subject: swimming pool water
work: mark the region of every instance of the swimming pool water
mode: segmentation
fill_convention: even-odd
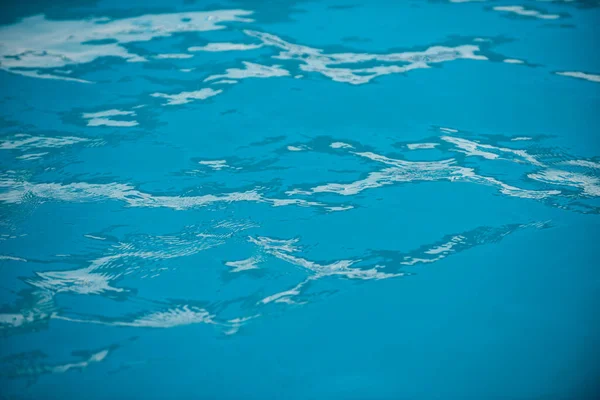
[[[78,1],[3,2],[0,20],[0,277],[0,399],[595,399],[599,395],[600,325],[597,309],[600,292],[600,55],[600,4],[596,1],[475,0],[337,1]]]

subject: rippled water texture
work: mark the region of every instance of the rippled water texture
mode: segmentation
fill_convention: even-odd
[[[600,394],[600,262],[600,2],[571,0],[253,1],[206,2],[190,0],[125,2],[83,1],[2,2],[0,15],[0,277],[0,399],[596,399]]]

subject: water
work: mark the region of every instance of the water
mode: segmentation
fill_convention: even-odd
[[[0,325],[0,397],[10,399],[593,399],[598,395],[600,332],[599,315],[600,107],[599,7],[596,1],[380,1],[365,2],[201,1],[121,2],[112,1],[14,2],[3,4],[0,31],[1,128]]]

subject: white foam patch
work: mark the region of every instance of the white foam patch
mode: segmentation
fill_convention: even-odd
[[[261,78],[280,77],[289,76],[290,74],[287,70],[283,69],[278,65],[268,66],[258,64],[244,61],[243,63],[245,67],[244,69],[234,68],[227,69],[225,74],[214,75],[207,77],[204,81],[206,82],[216,80],[236,80],[250,78]]]
[[[515,138],[511,138],[511,141],[528,141],[533,139],[530,137],[513,137]]]
[[[177,105],[186,104],[194,100],[204,100],[222,93],[222,90],[214,90],[210,88],[204,88],[197,91],[187,92],[183,92],[176,94],[155,93],[151,94],[152,97],[163,98],[168,99],[166,105]]]
[[[358,85],[367,83],[376,77],[391,74],[404,73],[416,69],[429,68],[429,64],[445,62],[459,59],[488,60],[485,56],[476,54],[480,47],[474,45],[462,45],[454,47],[434,46],[419,52],[409,52],[386,54],[354,53],[340,53],[326,54],[320,49],[290,43],[272,34],[256,31],[247,30],[243,32],[252,37],[258,38],[264,45],[278,48],[283,50],[273,58],[285,60],[295,60],[301,63],[300,68],[306,72],[317,72],[335,81]],[[344,64],[353,64],[379,61],[387,64],[364,68],[351,68],[338,66]],[[389,65],[389,63],[400,63],[403,65]]]
[[[581,79],[587,80],[593,82],[600,82],[600,75],[580,72],[571,71],[568,71],[564,72],[557,72],[556,74],[558,75],[571,77]]]
[[[127,120],[129,121],[112,119],[109,117],[121,117],[125,116],[132,117],[137,115],[134,111],[126,111],[115,109],[111,109],[109,110],[92,113],[83,113],[82,116],[83,118],[88,120],[87,126],[92,126],[94,127],[99,126],[122,127],[130,127],[137,126],[138,122],[134,120]]]
[[[554,14],[545,14],[539,11],[531,9],[527,9],[522,6],[496,6],[492,8],[497,11],[510,13],[521,16],[539,18],[537,19],[554,20],[560,18],[560,15]]]
[[[250,15],[252,11],[238,10],[218,10],[205,12],[189,12],[148,15],[122,19],[97,18],[77,20],[50,20],[41,15],[25,18],[15,24],[0,27],[0,68],[11,72],[38,78],[60,79],[82,82],[85,80],[40,72],[42,70],[62,68],[68,66],[89,63],[101,57],[118,57],[131,62],[146,61],[143,57],[128,50],[123,44],[148,41],[160,37],[168,37],[179,32],[198,32],[225,29],[221,22],[249,22],[253,20],[243,17]]]
[[[428,149],[432,149],[439,145],[438,143],[415,143],[411,144],[407,144],[406,147],[410,150]]]
[[[524,64],[524,61],[517,59],[504,59],[503,61],[504,63],[515,64]]]
[[[207,52],[212,52],[235,51],[244,51],[257,49],[262,47],[262,44],[249,44],[233,43],[226,42],[222,43],[210,43],[204,46],[197,46],[189,47],[187,51],[194,52],[198,52],[202,51]]]
[[[243,260],[226,262],[225,265],[234,268],[229,272],[235,273],[244,271],[248,270],[259,269],[258,264],[260,261],[260,259],[256,257],[252,257]]]

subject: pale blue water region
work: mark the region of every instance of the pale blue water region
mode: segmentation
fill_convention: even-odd
[[[596,399],[600,392],[600,246],[600,9],[597,1],[239,1],[220,2],[182,1],[124,1],[3,2],[0,23],[1,140],[0,215],[0,399]]]

